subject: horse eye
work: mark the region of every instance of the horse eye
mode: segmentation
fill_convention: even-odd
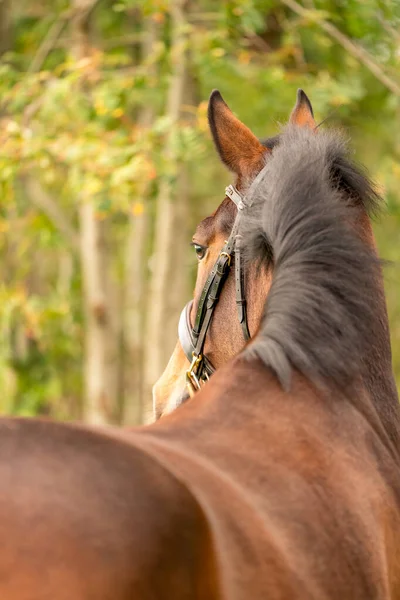
[[[207,248],[198,244],[194,243],[193,242],[193,246],[195,250],[197,258],[199,260],[203,259],[206,253]]]

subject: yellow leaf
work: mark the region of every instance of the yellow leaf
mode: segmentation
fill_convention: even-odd
[[[332,96],[330,101],[333,106],[338,106],[345,105],[350,103],[350,99],[346,96],[344,94],[337,93],[337,94]]]
[[[101,191],[103,187],[103,183],[99,179],[95,178],[87,178],[83,186],[83,191],[86,195],[91,196],[95,195]]]
[[[132,207],[132,212],[134,216],[141,216],[144,212],[144,204],[140,202],[135,202]]]
[[[6,233],[10,228],[10,224],[6,220],[2,220],[1,222],[0,220],[0,233]]]
[[[121,117],[124,113],[122,108],[117,108],[112,111],[112,116],[116,118],[117,118]]]
[[[100,101],[96,101],[94,106],[95,106],[96,113],[99,115],[105,115],[107,112],[107,110],[104,104]]]
[[[400,178],[400,165],[396,163],[393,163],[392,168],[394,174],[396,178]]]
[[[245,50],[241,50],[239,53],[238,59],[240,64],[249,64],[251,57],[249,52]]]
[[[208,129],[208,119],[207,114],[208,106],[208,102],[204,101],[198,105],[197,112],[197,123],[200,130],[204,132],[209,130]]]
[[[223,48],[219,47],[215,48],[211,51],[212,56],[217,57],[215,58],[220,58],[225,55],[225,51]]]

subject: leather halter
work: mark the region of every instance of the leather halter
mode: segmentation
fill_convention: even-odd
[[[244,273],[241,253],[239,227],[242,211],[251,205],[234,186],[230,185],[226,189],[226,194],[237,206],[238,212],[231,233],[210,273],[204,286],[200,297],[193,328],[190,319],[193,303],[192,299],[183,309],[179,321],[178,332],[179,340],[183,350],[191,365],[186,373],[186,380],[188,391],[191,397],[200,388],[202,383],[206,382],[215,370],[212,364],[203,352],[206,337],[220,293],[228,275],[233,257],[235,264],[235,281],[237,310],[245,341],[250,339],[247,317],[246,302],[244,294]],[[251,189],[258,182],[264,170],[262,170],[253,183]]]

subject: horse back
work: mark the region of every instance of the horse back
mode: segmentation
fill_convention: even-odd
[[[133,445],[110,434],[95,432],[87,429],[44,421],[0,419],[0,532],[0,597],[9,600],[68,600],[75,599],[118,600],[127,598],[154,599],[171,598],[181,599],[212,597],[213,575],[208,527],[200,507],[184,485],[157,461]]]
[[[163,419],[155,426],[133,434],[133,441],[166,465],[196,496],[210,524],[224,598],[246,598],[250,589],[252,598],[266,598],[270,600],[322,598],[349,600],[372,598],[397,598],[400,591],[399,570],[400,542],[400,479],[397,454],[366,395],[360,391],[360,402],[352,401],[336,392],[332,397],[317,390],[303,379],[295,376],[290,394],[284,392],[271,374],[252,365],[250,381],[248,365],[235,364],[235,384],[231,386],[232,373],[223,368],[213,376],[212,384],[179,410]]]

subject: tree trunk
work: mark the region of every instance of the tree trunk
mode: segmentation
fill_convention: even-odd
[[[11,46],[11,4],[10,0],[0,0],[0,56],[9,50]]]
[[[191,205],[190,182],[187,164],[181,164],[179,171],[175,194],[174,204],[175,204],[173,229],[174,233],[174,240],[173,245],[170,249],[170,291],[168,295],[168,316],[165,321],[166,326],[165,337],[165,349],[164,368],[176,343],[179,316],[182,309],[191,296],[191,288],[189,275],[189,268],[193,261],[193,254],[189,247],[191,235],[190,228],[192,221],[190,211]],[[197,84],[195,80],[189,55],[187,69],[185,75],[183,106],[181,113],[185,124],[193,126],[196,118],[194,108],[199,103]]]
[[[125,358],[124,418],[124,425],[136,425],[143,422],[143,380],[142,376],[143,366],[143,341],[145,306],[146,276],[145,270],[146,256],[146,243],[148,235],[148,213],[145,207],[141,215],[131,215],[127,242],[126,263],[125,320],[124,338]]]
[[[94,204],[90,201],[81,203],[79,215],[81,232],[81,264],[83,287],[85,322],[85,341],[84,378],[85,398],[83,415],[84,420],[92,424],[100,424],[118,420],[121,372],[120,374],[121,360],[121,326],[120,313],[121,303],[117,288],[111,274],[110,255],[107,244],[108,224],[106,220],[100,220],[96,217]]]
[[[107,397],[110,401],[106,405],[106,418],[115,423],[121,423],[123,412],[123,356],[122,337],[123,313],[122,290],[114,268],[114,259],[118,250],[115,244],[110,244],[111,232],[108,221],[104,220],[101,224],[103,231],[104,239],[103,258],[104,262],[103,279],[103,285],[106,302],[106,308],[108,317],[106,325],[105,384]]]
[[[150,285],[146,334],[144,395],[147,402],[151,400],[151,389],[165,366],[168,355],[172,349],[168,325],[171,319],[170,298],[173,291],[173,275],[178,267],[174,250],[176,236],[180,234],[176,229],[176,216],[182,209],[182,203],[177,192],[178,168],[175,145],[176,141],[176,132],[179,125],[178,120],[181,115],[187,70],[188,54],[188,33],[186,18],[188,3],[183,0],[174,0],[170,8],[172,29],[171,40],[172,72],[168,94],[166,115],[171,121],[170,132],[165,149],[165,158],[172,175],[164,176],[160,184],[157,200],[154,247]]]
[[[85,201],[81,200],[79,211],[80,235],[80,254],[83,288],[83,298],[85,318],[84,379],[84,420],[92,424],[103,424],[109,421],[115,413],[117,404],[116,391],[118,379],[116,372],[118,365],[117,353],[118,343],[115,321],[116,311],[111,310],[111,298],[115,298],[107,276],[109,265],[107,258],[106,233],[107,222],[97,218],[95,203],[89,199]],[[91,12],[97,0],[72,0],[72,6],[76,12],[71,23],[73,39],[73,53],[77,61],[89,55],[89,24]]]
[[[147,277],[147,246],[149,231],[149,211],[146,202],[148,195],[148,181],[141,187],[138,198],[143,210],[138,214],[131,213],[127,243],[126,262],[124,340],[125,354],[124,422],[125,425],[137,425],[143,423],[144,400],[143,394],[144,339],[146,307]],[[140,60],[143,64],[151,55],[158,36],[158,27],[152,18],[143,19],[143,29],[145,33],[142,45]],[[151,126],[154,118],[154,112],[152,106],[144,106],[138,117],[138,127],[145,130]],[[155,65],[150,61],[151,74],[155,77]]]

